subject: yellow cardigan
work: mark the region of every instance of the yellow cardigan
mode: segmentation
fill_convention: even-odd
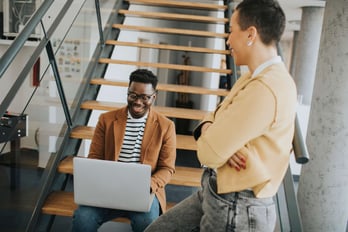
[[[224,193],[241,191],[247,189],[252,189],[256,197],[260,198],[269,197],[275,195],[281,183],[289,164],[289,158],[292,148],[292,142],[294,131],[294,122],[296,111],[296,87],[294,82],[283,63],[278,63],[265,68],[261,73],[252,78],[250,73],[243,75],[235,84],[228,95],[220,105],[200,123],[196,130],[200,130],[201,125],[208,121],[213,122],[206,132],[202,133],[197,141],[198,149],[198,157],[201,163],[211,168],[217,169],[217,179],[218,193]],[[246,169],[239,172],[229,166],[226,162],[238,150],[247,157]],[[199,132],[195,131],[196,137]]]

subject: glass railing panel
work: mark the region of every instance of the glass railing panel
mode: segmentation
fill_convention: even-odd
[[[0,228],[11,231],[24,231],[32,213],[47,173],[45,169],[51,160],[56,156],[67,128],[65,114],[57,91],[56,82],[52,70],[48,65],[47,55],[44,48],[38,59],[36,68],[30,68],[29,73],[9,105],[8,110],[11,115],[23,114],[27,115],[27,133],[25,137],[20,137],[8,142],[0,141],[0,215],[10,218],[17,218],[0,224]],[[99,35],[94,0],[74,1],[73,6],[61,21],[51,39],[52,44],[70,114],[73,115],[76,95],[81,84],[85,78],[85,72],[94,50],[99,42]],[[25,46],[21,49],[14,61],[0,79],[0,102],[2,102],[13,84],[21,72],[26,62],[32,57],[44,36],[43,30],[40,39],[27,41]],[[116,1],[105,1],[100,1],[103,28],[108,18]],[[1,57],[11,43],[11,40],[0,40],[0,53]],[[43,20],[54,21],[48,13]],[[51,22],[43,22],[48,32]],[[67,1],[55,1],[63,4]]]
[[[70,27],[68,33],[63,34],[58,31],[52,35],[52,45],[56,56],[56,60],[60,76],[61,77],[67,100],[72,114],[74,111],[74,100],[79,86],[84,79],[84,75],[96,47],[100,40],[95,5],[95,1],[90,1],[85,2],[75,20]],[[102,26],[104,28],[109,17],[112,12],[112,8],[115,3],[114,1],[104,0],[100,2],[100,6]],[[50,82],[54,81],[53,73],[48,73],[49,76],[46,80]]]
[[[74,99],[81,83],[83,81],[85,72],[94,50],[99,42],[99,37],[97,25],[97,21],[94,1],[90,0],[84,3],[79,10],[79,13],[74,20],[72,24],[66,25],[60,28],[53,34],[51,39],[52,45],[55,55],[55,59],[57,63],[59,75],[61,79],[65,96],[70,109],[70,113],[73,114]],[[50,71],[45,74],[43,82],[52,89],[50,98],[58,98],[58,92],[54,90],[56,86],[55,81],[54,73]]]

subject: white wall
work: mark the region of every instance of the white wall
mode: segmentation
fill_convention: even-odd
[[[10,67],[0,79],[0,96],[1,102],[5,98],[10,88],[14,83],[18,75],[20,70],[24,68],[25,63],[29,58],[34,49],[33,47],[29,46],[23,48],[20,56],[15,57],[15,64]],[[25,104],[34,88],[32,87],[30,75],[28,76],[20,89],[19,93],[15,97],[15,98],[10,105],[8,109],[9,112],[21,113],[25,105]],[[29,147],[33,147],[33,139],[23,139],[22,142],[23,145],[28,145]],[[5,52],[9,46],[8,44],[2,44],[0,47],[0,56],[2,56]],[[9,151],[9,145],[8,145],[5,151]],[[33,130],[29,130],[30,134],[34,132]],[[1,146],[4,144],[0,144]]]
[[[21,147],[36,149],[40,150],[39,166],[44,167],[46,164],[51,152],[55,152],[56,149],[55,144],[56,136],[59,132],[62,124],[65,119],[62,111],[61,106],[57,107],[53,106],[57,103],[57,98],[51,96],[56,95],[56,87],[55,82],[50,80],[51,72],[49,71],[45,76],[28,107],[24,113],[29,114],[29,136],[25,137],[21,139]],[[38,42],[32,42],[28,41],[19,53],[12,64],[0,80],[0,98],[2,100],[6,96],[9,89],[11,87],[38,44]],[[31,95],[35,89],[32,84],[31,71],[7,110],[18,113],[22,112]],[[58,30],[57,35],[61,36],[65,35],[73,17],[81,7],[84,0],[75,0],[67,13],[67,17],[62,21]],[[50,9],[43,19],[43,23],[47,31],[61,8],[66,1],[55,1]],[[11,40],[0,40],[0,56],[4,54],[12,42]],[[45,51],[41,54],[41,65],[40,70],[42,75],[48,63]],[[9,144],[4,151],[5,152],[9,150]]]

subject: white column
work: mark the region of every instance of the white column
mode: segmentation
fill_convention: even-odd
[[[348,72],[348,19],[347,15],[348,9],[348,0],[336,0],[334,1],[326,1],[324,20],[317,66],[316,77],[314,85],[307,136],[307,144],[310,155],[310,160],[308,164],[303,165],[299,182],[298,195],[299,204],[303,225],[303,231],[328,232],[342,232],[346,231],[348,216],[348,80],[347,76]]]
[[[296,53],[296,58],[294,70],[294,79],[296,83],[299,98],[301,103],[308,105],[310,105],[312,94],[316,68],[322,25],[324,9],[323,7],[311,6],[306,7],[302,7],[302,16],[300,29],[297,41],[295,55]]]

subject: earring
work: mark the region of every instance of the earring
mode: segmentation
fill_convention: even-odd
[[[250,46],[254,43],[252,41],[248,41],[247,44],[247,46]]]

